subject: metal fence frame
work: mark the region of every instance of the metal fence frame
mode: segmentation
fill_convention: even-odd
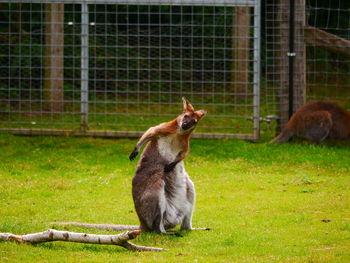
[[[253,124],[253,130],[252,134],[209,133],[197,133],[192,137],[203,138],[223,138],[223,137],[255,140],[259,140],[260,120],[260,53],[260,18],[261,8],[259,0],[221,0],[217,1],[209,0],[166,0],[162,1],[146,0],[122,0],[118,1],[112,0],[17,0],[12,3],[44,3],[81,4],[81,15],[81,78],[81,105],[80,109],[81,117],[81,126],[80,130],[44,129],[18,128],[1,128],[0,130],[16,134],[45,135],[60,135],[83,136],[121,137],[139,137],[143,132],[123,131],[114,131],[108,130],[104,131],[88,130],[88,104],[89,56],[89,4],[116,4],[139,5],[166,5],[170,6],[174,5],[207,6],[223,6],[236,7],[241,6],[253,8],[254,22],[253,26],[254,30],[253,37],[254,37],[253,44],[254,51],[253,60],[253,114],[252,118]],[[8,3],[10,1],[0,0],[0,3]]]

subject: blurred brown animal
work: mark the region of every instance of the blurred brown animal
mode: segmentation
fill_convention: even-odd
[[[337,104],[325,101],[314,101],[305,104],[296,111],[288,122],[286,126],[279,135],[272,140],[272,142],[276,142],[283,143],[289,141],[294,136],[306,139],[315,144],[319,144],[327,138],[332,139],[350,139],[350,113],[338,105]]]

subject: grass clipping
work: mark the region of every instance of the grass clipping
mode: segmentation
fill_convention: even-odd
[[[61,231],[53,229],[48,229],[47,231],[23,235],[15,235],[11,233],[0,233],[0,241],[10,241],[18,243],[35,244],[47,242],[58,241],[73,242],[95,244],[113,245],[117,245],[133,251],[166,251],[165,249],[152,247],[148,247],[136,245],[128,241],[134,239],[141,234],[141,230],[126,231],[122,233],[114,235],[105,235],[91,234],[71,232],[65,231]]]

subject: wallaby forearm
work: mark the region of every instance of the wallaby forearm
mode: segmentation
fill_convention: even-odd
[[[179,153],[176,157],[174,161],[165,166],[164,169],[165,172],[169,172],[175,168],[176,164],[185,159],[186,156],[188,152],[188,146],[187,149],[183,151],[179,152]]]
[[[177,127],[175,120],[166,123],[162,123],[157,126],[149,128],[142,136],[137,143],[132,153],[130,154],[129,159],[132,160],[136,157],[140,148],[146,143],[159,136],[164,136],[172,133],[176,133]]]

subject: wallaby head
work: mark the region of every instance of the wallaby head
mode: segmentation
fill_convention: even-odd
[[[195,112],[194,108],[190,102],[184,97],[182,97],[183,103],[183,113],[178,116],[177,119],[178,125],[184,133],[186,131],[191,131],[194,129],[201,118],[206,115],[206,111],[201,109],[196,111]]]
[[[146,143],[155,139],[169,135],[176,134],[178,139],[182,138],[183,142],[180,144],[186,145],[188,150],[188,144],[189,136],[194,129],[201,118],[206,114],[206,110],[199,110],[195,111],[193,106],[187,99],[183,97],[183,112],[176,118],[168,122],[162,123],[154,127],[150,127],[142,136],[139,140],[129,158],[131,160],[135,159],[141,146]],[[180,156],[181,156],[189,151],[185,149]]]

